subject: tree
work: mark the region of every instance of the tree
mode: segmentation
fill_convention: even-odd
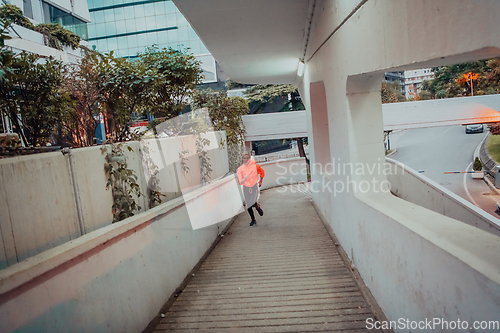
[[[63,113],[67,110],[68,96],[60,90],[63,79],[63,63],[50,57],[40,60],[38,55],[23,52],[10,60],[8,83],[2,86],[2,96],[0,96],[3,113],[8,116],[25,144],[41,145],[49,140],[55,128],[59,127],[64,115]],[[27,133],[28,139],[21,131],[21,127]]]
[[[12,38],[7,34],[7,30],[10,25],[10,21],[0,17],[0,85],[0,91],[5,94],[7,92],[6,88],[9,86],[11,78],[12,72],[12,66],[14,62],[14,53],[5,47],[5,41]]]
[[[99,123],[98,116],[101,112],[105,111],[104,104],[107,94],[106,83],[109,79],[110,73],[112,68],[110,62],[112,58],[93,51],[88,50],[83,58],[76,64],[71,64],[66,66],[64,86],[64,90],[68,92],[76,103],[75,107],[69,111],[67,117],[63,123],[64,130],[67,134],[66,139],[74,146],[80,147],[85,146],[90,146],[94,144],[93,140],[96,129]]]
[[[254,113],[259,113],[259,111],[263,110],[267,104],[273,103],[277,100],[287,98],[283,106],[280,111],[285,111],[306,110],[302,102],[296,86],[289,84],[281,84],[279,85],[258,85],[247,88],[246,95],[249,102],[255,102],[259,103]],[[292,141],[296,139],[300,157],[305,157],[308,167],[310,163],[304,151],[304,142],[308,138],[293,138]]]
[[[49,140],[54,129],[59,126],[63,117],[63,113],[66,109],[67,95],[62,93],[61,89],[63,80],[63,66],[62,62],[50,57],[39,62],[39,55],[22,52],[19,57],[19,60],[15,69],[16,77],[15,85],[16,89],[15,96],[21,117],[21,127],[26,130],[31,140],[31,145],[41,145]]]
[[[110,121],[110,130],[115,141],[123,141],[131,137],[129,129],[133,113],[143,113],[150,112],[157,117],[163,120],[175,117],[183,110],[194,92],[194,88],[201,82],[201,70],[199,63],[193,55],[180,52],[170,49],[159,49],[156,45],[146,49],[144,53],[139,54],[139,58],[133,61],[121,58],[113,58],[112,52],[108,55],[111,66],[108,79],[104,85],[106,91],[106,113]]]
[[[113,52],[110,53],[111,68],[108,80],[103,84],[106,91],[106,113],[109,119],[109,130],[114,140],[119,142],[128,140],[130,136],[130,128],[133,112],[141,113],[145,110],[145,106],[154,80],[154,70],[147,70],[141,61],[133,61],[122,58],[113,58]]]
[[[14,68],[16,61],[14,53],[5,47],[5,41],[11,38],[6,32],[12,21],[4,17],[0,17],[0,116],[6,116],[13,119],[14,128],[20,137],[27,144],[26,140],[22,134],[17,115],[17,106],[14,94],[14,84],[15,79]]]
[[[423,81],[421,87],[420,85],[420,90],[419,94],[422,100],[435,99],[436,97],[436,95],[433,87],[432,86],[433,80],[425,80],[426,81]]]
[[[474,84],[474,95],[482,95],[500,92],[498,82],[495,78],[497,72],[498,60],[492,59],[458,64],[448,66],[444,66],[433,68],[435,76],[433,80],[424,81],[421,87],[421,91],[426,91],[430,93],[431,98],[447,98],[471,95],[472,91],[469,80],[464,79],[464,74],[473,73],[477,76],[477,80]]]
[[[500,93],[500,58],[495,58],[487,61],[487,65],[490,69],[486,76],[487,81],[490,86],[496,93]]]
[[[171,118],[177,116],[184,110],[195,90],[196,86],[201,83],[202,75],[202,70],[200,66],[200,62],[191,54],[180,52],[171,48],[166,48],[160,49],[156,46],[152,46],[147,48],[145,52],[140,54],[138,60],[143,66],[145,71],[150,78],[145,78],[144,83],[150,83],[148,95],[148,107],[151,113],[157,117]]]
[[[193,110],[204,107],[208,108],[209,115],[216,131],[226,131],[227,141],[229,145],[243,145],[245,129],[241,116],[248,114],[248,103],[244,98],[238,97],[228,97],[226,93],[221,91],[216,91],[209,89],[204,89],[202,90],[197,90],[194,95],[191,104]]]
[[[250,103],[250,113],[254,114],[262,112],[266,106],[281,100],[283,104],[279,111],[283,111],[304,110],[305,108],[302,102],[296,86],[289,84],[285,84],[273,85],[269,84],[267,85],[257,85],[248,87],[245,93],[247,99]]]
[[[381,95],[382,103],[390,103],[401,102],[406,100],[404,96],[402,95],[400,86],[399,81],[394,81],[393,83],[386,81],[382,81],[381,91]]]
[[[420,90],[418,94],[419,100],[428,100],[432,99],[432,97],[431,93],[425,90]]]
[[[17,56],[4,48],[4,40],[9,38],[5,31],[10,23],[3,21],[0,33],[1,38],[0,69],[0,109],[3,114],[9,117],[18,133],[25,143],[42,144],[56,131],[59,143],[65,141],[74,146],[92,146],[95,131],[98,124],[97,117],[102,112],[107,120],[107,129],[114,141],[123,141],[131,139],[130,127],[133,114],[149,112],[170,117],[178,115],[184,108],[194,89],[201,81],[201,69],[198,62],[194,56],[169,49],[148,48],[136,61],[114,57],[112,53],[105,55],[89,51],[78,64],[69,65],[65,68],[62,63],[51,58],[39,59],[38,55],[23,53]],[[28,138],[24,137],[21,127],[29,134]]]
[[[241,116],[248,114],[248,103],[244,98],[238,97],[228,97],[224,91],[214,91],[210,89],[198,90],[194,94],[191,106],[193,110],[206,107],[208,109],[209,115],[213,124],[214,130],[226,132],[227,145],[229,158],[230,170],[235,171],[241,162],[241,157],[243,150],[245,129]]]

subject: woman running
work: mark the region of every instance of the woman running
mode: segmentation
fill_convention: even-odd
[[[262,181],[265,175],[263,168],[257,164],[254,160],[250,158],[250,153],[245,153],[242,157],[243,163],[237,170],[237,176],[239,184],[243,185],[243,189],[247,210],[251,218],[250,226],[256,225],[255,215],[254,217],[253,207],[255,207],[260,216],[263,216],[263,211],[261,207],[257,202],[259,189],[257,188],[262,185]]]

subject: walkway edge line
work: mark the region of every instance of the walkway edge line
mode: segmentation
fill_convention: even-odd
[[[347,254],[341,245],[332,229],[316,204],[312,200],[311,202],[326,230],[340,254],[346,266],[346,267],[350,267],[350,272],[363,297],[366,301],[371,310],[375,317],[375,320],[382,322],[389,322],[382,309],[378,304],[376,300],[369,289],[364,282],[364,281],[359,272],[348,256]],[[393,330],[380,328],[380,331],[384,333],[394,333]]]

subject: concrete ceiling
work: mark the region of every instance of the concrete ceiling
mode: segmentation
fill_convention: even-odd
[[[303,58],[309,27],[309,17],[312,9],[308,0],[173,0],[176,5],[188,21],[227,75],[234,81],[242,83],[295,83],[297,79],[297,72],[299,59]]]

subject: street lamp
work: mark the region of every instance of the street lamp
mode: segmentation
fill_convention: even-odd
[[[470,72],[466,74],[463,75],[467,78],[467,82],[470,78],[471,90],[471,96],[473,96],[473,80],[477,80],[479,75],[480,74],[472,73],[474,72]]]

